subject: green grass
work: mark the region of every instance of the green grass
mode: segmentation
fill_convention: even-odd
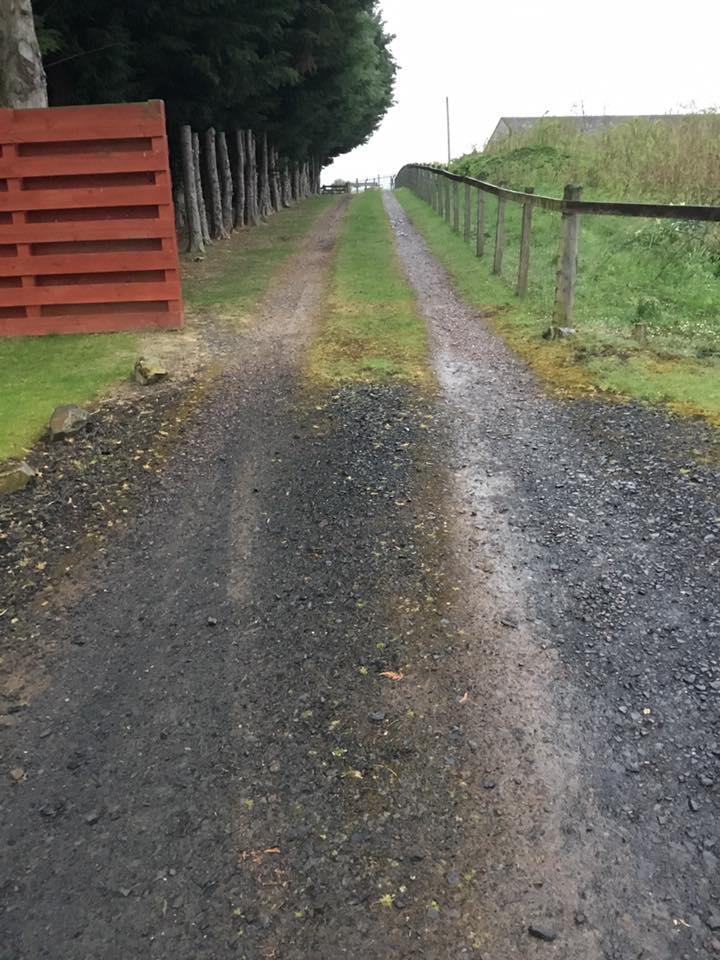
[[[242,321],[250,317],[277,271],[294,251],[298,243],[323,211],[337,202],[337,197],[310,197],[295,207],[282,210],[257,228],[247,229],[234,233],[229,241],[218,242],[209,247],[205,261],[186,263],[183,289],[185,302],[191,313],[203,314],[211,313],[213,317]]]
[[[112,385],[128,376],[143,344],[142,334],[97,334],[0,339],[0,460],[22,455],[43,431],[55,406],[62,403],[87,404]],[[225,316],[246,318],[250,316],[276,273],[323,210],[337,199],[317,197],[277,214],[266,224],[234,234],[230,240],[213,244],[202,262],[187,261],[183,264],[185,305],[190,322],[195,314],[204,314],[210,321]],[[158,333],[153,332],[153,350],[158,349]]]
[[[391,229],[378,191],[370,191],[353,197],[338,243],[322,330],[311,351],[309,370],[310,378],[320,382],[371,381],[392,378],[422,382],[428,375],[426,365],[427,344],[425,324],[419,314],[415,298],[403,273],[395,249]]]
[[[508,203],[506,210],[507,243],[501,279],[490,273],[497,201],[486,196],[486,251],[481,262],[474,256],[474,243],[467,246],[429,206],[407,189],[400,189],[398,198],[437,256],[449,270],[465,300],[492,313],[499,329],[544,377],[569,393],[598,388],[626,395],[664,401],[715,417],[720,416],[717,382],[720,369],[720,281],[713,264],[702,252],[687,251],[685,238],[674,240],[668,224],[603,217],[584,217],[581,228],[578,289],[574,322],[579,332],[572,341],[548,343],[540,338],[550,322],[554,295],[555,269],[559,239],[559,217],[544,211],[534,211],[529,296],[520,302],[514,292],[519,249],[520,206]],[[640,304],[645,304],[649,343],[642,347],[634,335],[634,324]]]
[[[131,334],[97,334],[0,339],[0,461],[8,457],[21,456],[46,426],[55,406],[64,403],[86,403],[112,383],[128,376],[137,353],[138,336]]]
[[[546,118],[524,131],[513,131],[509,137],[483,152],[473,152],[453,161],[453,170],[497,183],[501,180],[518,187],[548,183],[560,189],[567,183],[581,183],[590,199],[642,199],[671,202],[720,203],[720,182],[717,175],[717,144],[720,137],[720,114],[716,110],[698,114],[659,121],[636,119],[588,134],[573,124]]]

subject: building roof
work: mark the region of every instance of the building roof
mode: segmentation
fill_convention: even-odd
[[[684,118],[687,114],[662,114],[658,115],[611,115],[589,116],[585,115],[561,116],[554,116],[544,115],[540,117],[501,117],[487,143],[490,143],[504,139],[513,132],[523,132],[531,128],[541,121],[555,123],[566,123],[578,127],[584,132],[593,132],[623,123],[637,120],[671,122]]]

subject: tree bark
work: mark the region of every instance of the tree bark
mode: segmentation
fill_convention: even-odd
[[[256,139],[252,131],[248,130],[246,135],[246,221],[248,225],[255,226],[259,225],[258,190]]]
[[[46,78],[36,34],[32,11],[31,0],[0,0],[0,106],[17,109],[48,107]]]
[[[192,136],[193,144],[193,158],[198,206],[200,215],[202,235],[204,244],[208,244],[212,242],[210,232],[204,195],[203,183],[202,182],[200,141],[199,134],[193,132]]]
[[[284,159],[283,164],[282,187],[282,202],[284,207],[290,207],[292,204],[292,189],[289,165],[288,161]]]
[[[301,196],[306,199],[309,195],[309,166],[308,161],[304,161],[302,165],[301,178]]]
[[[233,231],[233,189],[232,174],[225,131],[218,131],[217,136],[218,157],[221,182],[221,197],[223,226],[228,237]]]
[[[279,158],[277,150],[274,146],[271,150],[272,172],[271,176],[272,200],[275,212],[279,212],[282,207],[282,191]]]
[[[260,210],[260,216],[264,219],[268,218],[271,211],[270,196],[269,173],[269,163],[267,134],[263,133],[261,142],[260,179],[259,194],[260,200],[259,204]]]
[[[236,229],[242,228],[245,224],[245,207],[246,203],[245,190],[245,133],[241,130],[236,130],[236,164],[234,218],[234,225]]]
[[[210,192],[211,232],[213,239],[226,239],[229,235],[224,228],[222,202],[218,170],[216,146],[216,134],[215,129],[211,127],[205,133],[205,156],[207,183]]]
[[[316,195],[320,193],[320,181],[321,171],[320,162],[317,157],[312,157],[311,178],[311,192]]]
[[[181,152],[183,179],[183,185],[186,213],[186,221],[188,240],[188,252],[195,254],[201,254],[205,252],[196,180],[192,132],[190,126],[184,124],[181,128]]]
[[[301,199],[300,180],[300,166],[297,160],[293,162],[292,185],[292,191],[293,199],[296,203]]]

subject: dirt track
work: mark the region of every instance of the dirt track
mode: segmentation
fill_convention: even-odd
[[[552,955],[569,960],[710,957],[716,952],[707,920],[717,911],[718,609],[718,472],[696,462],[714,443],[710,432],[640,407],[550,401],[479,319],[455,300],[445,277],[389,198],[401,255],[428,316],[439,391],[429,396],[398,386],[359,386],[319,395],[303,381],[303,359],[321,299],[338,214],[320,223],[271,295],[260,323],[236,345],[241,362],[225,375],[195,417],[185,444],[138,509],[137,521],[104,555],[84,562],[74,592],[28,615],[56,652],[49,683],[1,734],[3,766],[27,776],[2,788],[2,960],[170,958],[467,958],[493,960]],[[528,935],[531,924],[558,936],[552,943]]]

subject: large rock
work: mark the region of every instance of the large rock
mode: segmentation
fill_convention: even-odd
[[[35,472],[26,461],[8,461],[0,465],[0,495],[13,493],[22,489],[36,476]]]
[[[553,325],[542,334],[543,339],[550,340],[570,338],[574,337],[577,332],[576,328],[555,326]]]
[[[141,357],[136,362],[134,368],[134,377],[135,381],[143,386],[156,383],[168,378],[169,373],[157,359]]]
[[[86,427],[90,420],[90,414],[81,407],[74,405],[61,405],[56,408],[51,417],[49,426],[50,438],[55,441],[70,435],[78,433]]]

